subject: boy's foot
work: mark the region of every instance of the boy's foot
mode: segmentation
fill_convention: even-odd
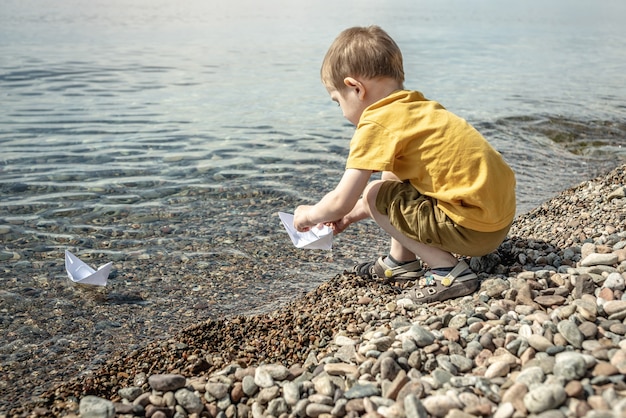
[[[413,261],[395,266],[392,266],[386,263],[384,257],[380,257],[375,261],[358,264],[352,270],[360,277],[370,280],[381,280],[385,282],[398,281],[416,280],[424,275],[425,271],[420,260]]]
[[[438,302],[471,294],[479,287],[479,281],[477,276],[464,261],[461,261],[446,274],[438,274],[437,269],[429,271],[419,281],[417,285],[409,290],[404,292],[396,298],[400,299],[408,298],[417,303],[425,303]]]

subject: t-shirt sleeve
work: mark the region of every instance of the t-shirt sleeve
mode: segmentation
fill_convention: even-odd
[[[357,169],[377,171],[393,171],[393,167],[396,151],[394,144],[397,143],[391,137],[391,133],[379,124],[366,120],[359,123],[350,144],[350,150],[346,164],[346,169]]]

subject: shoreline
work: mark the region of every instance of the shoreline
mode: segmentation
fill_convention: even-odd
[[[591,411],[593,406],[626,408],[596,395],[595,385],[622,397],[626,395],[625,369],[612,365],[621,375],[621,380],[608,375],[592,376],[599,363],[610,373],[611,358],[626,352],[620,321],[603,311],[607,301],[598,297],[609,274],[624,274],[625,262],[619,259],[626,249],[626,181],[624,164],[610,172],[569,189],[531,211],[516,218],[509,236],[494,256],[471,260],[473,269],[480,270],[481,288],[472,296],[424,306],[400,303],[390,286],[366,282],[345,273],[320,285],[314,291],[269,313],[206,321],[185,329],[168,340],[154,341],[126,355],[113,358],[91,374],[62,383],[44,393],[41,400],[28,406],[13,408],[6,416],[25,416],[29,413],[57,416],[78,413],[80,399],[93,395],[132,406],[129,396],[124,403],[118,389],[140,388],[134,392],[151,393],[148,379],[155,374],[180,374],[188,379],[182,385],[193,389],[209,415],[249,412],[253,415],[266,412],[271,404],[281,413],[293,413],[298,404],[306,416],[320,416],[343,404],[343,415],[404,416],[406,408],[425,408],[431,415],[444,416],[454,409],[472,416],[513,416],[529,406],[502,401],[514,386],[518,377],[541,361],[552,364],[552,370],[543,370],[543,380],[526,385],[526,394],[532,393],[531,386],[544,388],[555,383],[579,382],[559,405],[540,412],[570,408],[574,414]],[[284,366],[289,372],[253,395],[244,393],[235,403],[234,388],[242,386],[245,375],[257,375],[263,364]],[[564,377],[554,371],[561,353],[577,353],[589,363],[582,375]],[[612,254],[617,251],[618,260],[591,272],[579,265],[585,254]],[[596,332],[575,345],[558,326],[571,328],[570,323],[595,325]],[[410,351],[407,334],[415,329],[433,336],[431,342]],[[611,347],[595,358],[585,341],[611,341]],[[230,382],[227,396],[207,395],[207,388],[224,380]],[[397,392],[390,397],[389,386],[397,380],[398,390],[411,386],[414,390],[399,401]],[[346,393],[363,385],[374,391],[348,399]],[[462,355],[473,360],[472,365],[455,365],[450,358]],[[610,289],[615,301],[626,303],[622,289]],[[275,394],[270,399],[258,400],[264,389]],[[171,406],[147,403],[141,407],[167,408]],[[475,385],[463,386],[456,380],[472,380]],[[293,382],[297,382],[297,401],[291,391]],[[394,371],[382,371],[383,363],[389,363]],[[456,402],[440,406],[444,396]],[[323,390],[320,381],[333,383]],[[320,396],[332,397],[332,405]],[[479,352],[467,353],[468,346]]]

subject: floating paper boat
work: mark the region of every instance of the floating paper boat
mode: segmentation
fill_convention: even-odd
[[[315,227],[306,232],[300,232],[295,229],[293,225],[294,216],[291,214],[279,212],[279,216],[293,243],[297,248],[316,249],[332,249],[333,233],[331,228],[325,225],[321,228]]]
[[[106,286],[108,277],[112,266],[112,261],[102,266],[97,270],[95,270],[82,261],[72,253],[67,250],[65,252],[65,266],[69,277],[72,281],[77,283],[101,286]]]

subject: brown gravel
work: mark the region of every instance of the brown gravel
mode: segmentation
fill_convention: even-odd
[[[306,295],[284,305],[271,313],[241,316],[231,316],[223,319],[203,321],[168,338],[159,339],[138,347],[133,351],[108,360],[95,372],[64,381],[47,391],[35,402],[13,408],[9,415],[26,416],[31,411],[42,411],[57,416],[75,408],[80,397],[89,393],[115,400],[119,388],[132,385],[145,385],[146,376],[157,373],[180,373],[184,375],[206,374],[222,368],[233,361],[245,366],[269,362],[289,364],[302,363],[312,348],[322,352],[337,330],[351,323],[358,328],[360,321],[352,312],[342,313],[342,308],[362,296],[364,288],[376,296],[378,303],[384,304],[396,298],[391,287],[365,282],[348,274],[341,274],[324,283]],[[517,218],[509,237],[494,256],[500,262],[489,269],[497,274],[535,270],[542,268],[542,257],[572,246],[578,246],[600,236],[624,232],[626,228],[626,208],[624,195],[626,191],[626,164],[600,177],[585,182],[564,192],[532,211]],[[534,250],[535,256],[522,265],[519,255]]]

